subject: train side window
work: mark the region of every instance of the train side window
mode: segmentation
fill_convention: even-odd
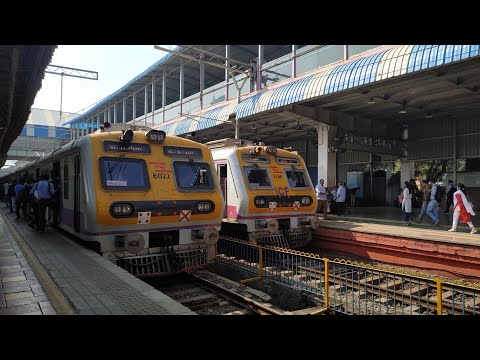
[[[126,158],[123,156],[118,157],[101,157],[99,160],[102,185],[103,188],[109,190],[123,190],[127,191],[134,190],[147,190],[150,188],[150,184],[146,162],[142,159],[132,158]]]
[[[69,191],[68,182],[69,184],[69,173],[68,164],[66,163],[64,164],[63,173],[63,193],[64,199],[68,199]]]
[[[268,170],[263,168],[257,167],[244,167],[245,174],[248,180],[249,188],[253,189],[258,188],[270,188],[272,187],[269,175],[268,174]]]
[[[201,162],[187,161],[174,161],[173,165],[177,187],[181,190],[186,191],[210,191],[214,190],[214,184],[210,166],[209,164]]]

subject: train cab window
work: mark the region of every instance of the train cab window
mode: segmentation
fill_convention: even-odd
[[[244,167],[245,172],[248,182],[250,189],[263,188],[270,188],[272,187],[270,179],[268,172],[268,169],[257,167]]]
[[[286,170],[286,175],[288,182],[288,184],[290,188],[303,188],[308,187],[308,182],[307,182],[303,171],[301,170]]]
[[[99,158],[101,175],[102,187],[109,190],[146,190],[150,188],[147,166],[145,160],[133,158],[126,158],[123,154],[118,157],[103,157]]]
[[[189,161],[174,161],[173,164],[176,182],[178,188],[183,191],[213,191],[215,187],[210,166],[209,164],[201,162]]]

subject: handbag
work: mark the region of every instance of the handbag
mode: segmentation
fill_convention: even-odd
[[[401,205],[403,202],[403,194],[399,194],[398,197],[398,201]]]

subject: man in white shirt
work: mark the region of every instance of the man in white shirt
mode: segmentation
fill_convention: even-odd
[[[337,205],[337,215],[346,215],[345,203],[346,199],[346,189],[340,181],[338,184],[337,197],[336,201]]]
[[[327,211],[328,207],[327,202],[327,190],[325,186],[324,185],[324,179],[320,179],[319,184],[317,184],[315,188],[316,194],[318,200],[318,204],[316,212],[318,213],[322,208],[323,210],[323,216],[324,220],[327,220]]]

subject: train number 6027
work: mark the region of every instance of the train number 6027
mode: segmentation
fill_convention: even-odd
[[[170,174],[166,173],[153,173],[153,178],[156,179],[170,179]]]

